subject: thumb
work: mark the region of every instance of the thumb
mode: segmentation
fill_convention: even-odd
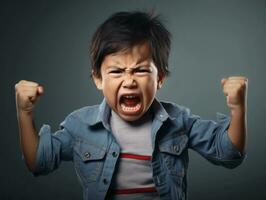
[[[44,92],[44,90],[42,86],[38,86],[37,91],[38,96],[43,94]]]
[[[223,87],[227,80],[228,79],[224,78],[222,80],[221,78],[221,83],[222,87]]]

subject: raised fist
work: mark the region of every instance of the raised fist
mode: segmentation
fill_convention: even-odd
[[[227,98],[227,104],[228,106],[231,110],[235,108],[240,107],[245,108],[246,104],[246,95],[248,79],[245,77],[240,76],[236,76],[234,77],[229,77],[225,79],[222,79],[221,82],[223,89],[223,91]]]
[[[24,80],[20,80],[15,86],[16,96],[16,101],[17,111],[20,112],[22,111],[23,112],[31,113],[33,110],[40,95],[42,95],[44,91],[42,85],[41,87],[38,83]]]

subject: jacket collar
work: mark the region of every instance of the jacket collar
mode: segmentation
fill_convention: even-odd
[[[88,119],[88,122],[89,126],[95,126],[101,123],[107,130],[111,130],[110,127],[109,121],[111,110],[111,109],[108,105],[105,99],[105,97],[100,105],[99,105],[95,108],[95,112],[93,112],[94,116],[90,116]]]
[[[95,126],[100,123],[108,130],[111,130],[109,120],[111,112],[111,108],[108,105],[105,98],[104,98],[102,102],[96,109],[94,113],[95,116],[91,116],[88,118],[88,122],[89,126]],[[161,103],[155,98],[151,106],[152,109],[154,114],[154,118],[155,118],[160,121],[164,122],[165,121],[169,118],[171,119],[171,118]]]
[[[169,118],[171,118],[168,113],[160,102],[155,98],[152,104],[152,109],[154,114],[154,118],[155,118],[160,121],[163,122],[167,120]]]

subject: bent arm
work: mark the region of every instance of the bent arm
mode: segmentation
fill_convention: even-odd
[[[228,130],[231,122],[231,118],[227,117],[227,116],[217,112],[217,118],[215,121],[211,120],[207,120],[201,119],[197,116],[192,115],[188,114],[187,124],[189,132],[188,137],[189,135],[189,147],[197,152],[205,158],[214,164],[223,166],[229,168],[233,168],[241,164],[245,156],[241,154],[232,142],[229,136]]]
[[[236,148],[243,154],[245,153],[246,139],[247,132],[246,119],[246,113],[244,108],[240,109],[235,109],[231,111],[231,120],[230,125],[228,130],[228,134],[230,139]]]
[[[35,171],[35,166],[36,160],[37,150],[39,139],[34,123],[33,118],[31,113],[24,112],[22,111],[18,111],[17,115],[18,121],[20,140],[21,147],[26,163],[27,167],[33,172]]]
[[[231,141],[238,150],[243,154],[245,153],[246,139],[247,131],[246,120],[247,94],[247,81],[248,81],[246,77],[230,77],[226,79],[224,79],[221,81],[223,88],[223,90],[227,98],[227,104],[231,111],[231,120],[230,125],[228,130],[228,134]]]
[[[21,80],[15,85],[16,97],[16,106],[18,123],[20,139],[21,146],[22,150],[27,166],[31,171],[35,171],[35,161],[37,152],[37,148],[39,139],[34,125],[33,118],[33,111],[39,96],[43,94],[43,88],[37,83],[25,80]]]

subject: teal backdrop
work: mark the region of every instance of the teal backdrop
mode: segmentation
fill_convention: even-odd
[[[236,169],[230,170],[211,164],[194,152],[190,151],[190,163],[188,177],[188,185],[189,199],[206,200],[235,200],[266,199],[266,155],[266,136],[264,124],[266,107],[265,79],[266,75],[266,1],[260,0],[161,0],[98,0],[76,1],[62,0],[54,1],[50,0],[26,1],[0,1],[0,114],[1,131],[0,136],[0,199],[7,200],[19,200],[24,199],[31,200],[62,199],[67,200],[82,199],[82,189],[78,181],[71,163],[62,163],[59,170],[46,176],[35,178],[27,169],[22,158],[19,142],[18,130],[16,117],[14,87],[15,83],[22,79],[35,81],[43,85],[45,92],[37,106],[35,114],[35,121],[37,129],[44,123],[50,124],[55,132],[66,115],[74,110],[83,106],[96,104],[102,101],[102,95],[96,89],[90,78],[90,60],[88,54],[88,47],[93,33],[102,22],[113,13],[118,11],[147,10],[153,10],[162,15],[164,22],[172,34],[172,48],[170,58],[170,68],[171,74],[158,94],[158,98],[162,100],[168,100],[191,108],[192,112],[206,119],[214,119],[216,112],[229,114],[219,81],[224,77],[239,75],[247,76],[249,80],[248,97],[248,133],[247,158],[243,164]]]

